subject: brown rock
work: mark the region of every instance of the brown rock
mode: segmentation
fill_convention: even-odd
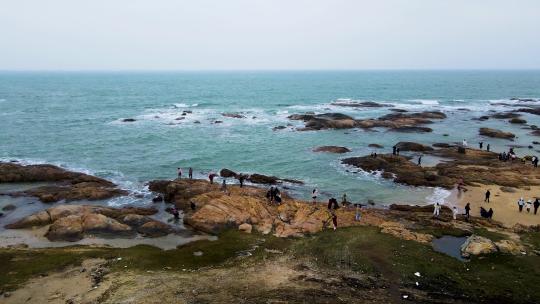
[[[168,225],[164,223],[157,221],[152,220],[146,223],[141,226],[137,229],[137,231],[145,236],[150,237],[159,237],[167,235],[173,232],[172,228]]]
[[[516,136],[515,135],[509,132],[504,132],[500,130],[488,128],[480,128],[479,133],[481,135],[495,138],[512,139]]]
[[[84,233],[99,234],[111,234],[116,236],[121,235],[126,235],[131,233],[132,231],[131,227],[125,224],[123,224],[113,219],[101,214],[86,214],[83,218],[83,229]]]
[[[61,218],[57,220],[50,226],[46,236],[50,241],[71,241],[69,242],[77,241],[83,238],[83,232],[82,217],[78,215],[69,215],[69,216]]]
[[[341,154],[351,152],[348,148],[339,146],[322,146],[314,149],[312,150],[315,152],[321,152],[334,153]]]

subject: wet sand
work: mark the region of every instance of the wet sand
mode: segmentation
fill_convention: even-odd
[[[517,223],[527,225],[540,225],[540,208],[537,215],[533,215],[534,208],[531,208],[531,212],[527,214],[526,207],[523,208],[523,212],[519,212],[517,202],[521,196],[526,201],[530,199],[533,203],[536,196],[540,197],[540,186],[531,186],[530,190],[516,189],[514,193],[500,191],[500,186],[494,185],[483,185],[479,187],[467,187],[468,191],[462,192],[460,196],[455,189],[453,196],[455,199],[456,205],[460,208],[460,212],[464,213],[464,208],[467,202],[471,204],[471,216],[480,216],[480,207],[484,207],[487,211],[491,207],[494,212],[493,219],[502,223],[509,228]],[[491,193],[490,203],[484,202],[485,192],[489,189]]]

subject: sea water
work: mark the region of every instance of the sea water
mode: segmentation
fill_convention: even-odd
[[[505,120],[492,119],[481,121],[471,119],[497,111],[511,111],[519,104],[540,103],[517,101],[510,98],[540,98],[540,71],[321,71],[273,72],[254,72],[0,72],[0,160],[7,161],[17,160],[26,163],[50,163],[110,179],[131,192],[129,196],[108,201],[109,205],[148,203],[150,197],[145,183],[150,180],[175,178],[177,167],[194,167],[195,177],[203,178],[211,171],[217,172],[222,168],[249,173],[258,173],[305,181],[305,186],[284,185],[293,196],[308,199],[311,188],[317,187],[324,198],[346,194],[352,201],[364,203],[372,199],[376,204],[405,203],[421,204],[442,200],[450,194],[443,189],[401,186],[373,174],[342,165],[340,160],[346,157],[366,155],[372,152],[388,153],[397,141],[411,141],[429,144],[440,142],[461,142],[464,138],[474,147],[480,141],[489,143],[494,151],[508,150],[508,144],[528,146],[535,140],[523,126],[510,124]],[[358,129],[299,132],[295,130],[302,122],[289,120],[287,116],[297,113],[313,112],[317,113],[338,112],[358,118],[374,118],[389,113],[391,108],[348,108],[330,105],[335,101],[371,101],[388,104],[411,111],[443,111],[449,118],[431,124],[432,133],[396,133],[381,129],[370,131]],[[478,135],[478,128],[486,126],[516,133],[515,141],[484,138]],[[313,148],[324,145],[336,145],[349,147],[353,152],[341,155],[311,152]],[[522,114],[529,124],[540,125],[540,116]],[[526,147],[515,149],[518,154],[540,154]],[[247,118],[227,118],[221,113],[241,113]],[[425,157],[424,164],[437,163],[437,159]],[[384,149],[368,148],[371,143],[382,144]],[[275,126],[287,126],[286,129],[274,131]],[[134,118],[136,122],[122,122],[126,118]]]

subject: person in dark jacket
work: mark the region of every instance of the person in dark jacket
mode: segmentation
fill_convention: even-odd
[[[536,216],[539,206],[540,208],[540,202],[538,198],[537,197],[533,204],[534,209],[534,213]]]
[[[491,194],[489,189],[488,189],[485,194],[485,198],[484,202],[485,202],[489,203],[490,201],[490,194]]]

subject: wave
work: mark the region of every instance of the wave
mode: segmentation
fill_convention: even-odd
[[[428,203],[437,203],[444,204],[446,199],[451,196],[451,191],[442,188],[436,187],[437,188],[433,188],[433,193],[429,195],[425,198]]]
[[[172,105],[176,108],[183,108],[198,107],[199,105],[198,103],[194,103],[190,105],[185,103],[176,103]]]
[[[406,101],[417,103],[419,103],[423,105],[440,105],[439,100],[429,99],[411,99]]]

